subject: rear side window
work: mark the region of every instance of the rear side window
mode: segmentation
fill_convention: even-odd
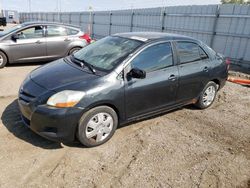
[[[59,26],[47,26],[47,36],[50,37],[65,36],[67,35],[67,31],[66,28]]]
[[[137,56],[135,58],[132,62],[131,66],[133,67],[131,68],[138,68],[147,72],[150,72],[165,68],[173,65],[173,59],[172,50],[171,46],[169,42],[165,43],[158,44],[150,47],[149,47],[143,51]]]
[[[67,29],[67,34],[70,35],[75,35],[79,33],[79,31],[74,29],[68,28]]]
[[[179,57],[180,64],[182,64],[197,61],[203,59],[207,59],[208,57],[204,50],[197,44],[190,42],[177,42],[177,49]]]

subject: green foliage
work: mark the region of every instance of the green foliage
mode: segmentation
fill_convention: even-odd
[[[232,3],[235,4],[250,4],[250,0],[221,0],[221,3],[224,4]]]

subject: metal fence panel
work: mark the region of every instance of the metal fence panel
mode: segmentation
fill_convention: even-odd
[[[132,12],[133,14],[132,10],[123,10],[119,11],[112,11],[112,15],[110,15],[111,22],[110,29],[110,34],[113,34],[123,32],[130,32],[131,30]]]
[[[227,5],[222,5],[220,8],[220,15],[218,21],[217,27],[215,29],[216,34],[214,47],[216,51],[225,54],[225,55],[234,59],[238,59],[248,61],[250,61],[249,49],[250,41],[250,6],[244,5],[239,5],[229,4]]]
[[[70,22],[70,13],[63,13],[61,16],[61,21],[62,23],[69,24]]]
[[[44,13],[42,15],[42,21],[47,21],[47,15],[48,14]]]
[[[93,18],[93,36],[98,39],[106,36],[110,34],[110,12],[106,11],[101,11],[99,12],[95,12]]]
[[[79,16],[79,26],[80,26],[82,30],[87,31],[89,30],[91,18],[91,14],[86,12],[81,12]]]
[[[131,27],[129,26],[131,26],[131,22],[132,12],[134,11],[130,10],[123,10],[121,11],[112,11],[112,15],[111,20],[112,25],[123,26]]]
[[[134,10],[133,27],[133,31],[161,31],[162,26],[161,21],[161,8],[152,8],[150,9],[138,9]]]
[[[47,16],[47,21],[52,22],[54,22],[54,18],[53,13],[48,13]]]

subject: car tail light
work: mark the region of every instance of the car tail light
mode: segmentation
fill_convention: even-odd
[[[92,42],[91,41],[91,39],[89,35],[87,34],[85,34],[79,37],[81,39],[85,39],[87,42],[88,43]]]
[[[227,66],[227,70],[229,70],[231,62],[229,58],[226,58],[225,63]]]

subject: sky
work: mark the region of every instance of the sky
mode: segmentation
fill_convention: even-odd
[[[221,0],[0,0],[0,8],[8,10],[17,10],[20,12],[27,12],[31,9],[32,12],[52,12],[60,10],[63,12],[74,11],[84,11],[89,10],[90,5],[95,11],[104,10],[130,9],[133,8],[145,8],[154,7],[186,5],[196,5],[215,4],[219,4]],[[29,6],[29,1],[31,2],[31,6]]]

